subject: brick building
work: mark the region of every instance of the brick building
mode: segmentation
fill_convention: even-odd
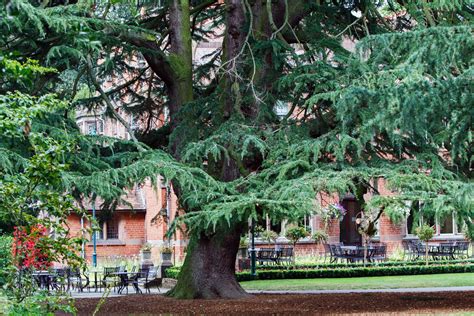
[[[328,243],[335,243],[342,242],[348,245],[361,245],[362,239],[357,229],[356,219],[360,216],[361,204],[352,194],[349,193],[342,196],[333,195],[329,196],[325,195],[321,195],[317,198],[322,208],[327,207],[332,204],[341,204],[347,212],[342,218],[331,219],[326,223],[321,216],[315,215],[301,220],[299,224],[305,226],[311,234],[319,230],[323,230],[327,233],[329,238]],[[371,241],[386,243],[389,255],[398,249],[402,250],[402,241],[417,239],[413,234],[413,229],[419,225],[414,222],[413,208],[407,206],[407,211],[408,215],[406,219],[397,224],[392,222],[387,215],[383,214],[376,224],[377,232]],[[465,240],[462,230],[457,224],[455,214],[443,220],[437,219],[429,219],[428,224],[435,227],[435,235],[432,239],[440,242],[447,241]],[[296,252],[301,255],[313,255],[324,252],[323,245],[317,245],[309,237],[302,240],[297,244]],[[287,223],[275,224],[270,222],[270,219],[261,224],[268,230],[273,230],[279,233],[278,244],[283,245],[289,243],[284,237]],[[395,194],[386,188],[385,181],[380,178],[377,182],[377,188],[380,194],[386,196]],[[371,198],[372,193],[364,195],[365,202]],[[257,238],[257,245],[262,246],[265,242]],[[423,222],[422,217],[418,221]]]
[[[97,233],[97,252],[99,259],[109,256],[133,256],[138,255],[141,247],[146,243],[152,244],[152,260],[158,261],[161,246],[170,244],[174,249],[174,262],[183,260],[187,239],[179,230],[169,242],[165,237],[168,225],[177,214],[177,202],[170,186],[158,179],[159,185],[156,189],[148,182],[129,190],[126,200],[132,205],[120,205],[115,213],[100,221],[101,231]],[[355,221],[360,211],[360,203],[350,193],[343,196],[323,196],[317,197],[323,208],[331,204],[340,203],[348,212],[341,220],[334,218],[325,223],[320,216],[313,216],[302,219],[300,224],[305,226],[312,233],[318,230],[325,230],[329,236],[329,242],[343,242],[347,244],[360,244],[361,237],[357,230]],[[76,122],[84,134],[100,134],[125,139],[131,139],[126,129],[118,120],[105,116],[105,109],[83,110],[76,113]],[[387,243],[389,252],[400,246],[402,240],[415,238],[411,233],[414,220],[410,214],[403,224],[394,224],[384,214],[377,223],[378,233],[373,239]],[[451,240],[464,239],[453,217],[440,222],[436,220],[430,224],[436,225],[436,234],[434,239],[443,240]],[[216,38],[207,42],[193,43],[194,63],[203,63],[210,54],[222,46],[222,38]],[[259,223],[264,229],[276,231],[280,236],[277,241],[280,245],[289,242],[283,237],[288,223],[272,223],[267,220]],[[314,254],[322,251],[322,246],[318,246],[308,238],[298,243],[296,251],[300,253]],[[84,228],[91,224],[72,214],[68,221],[72,234],[81,234]],[[116,112],[126,120],[133,129],[141,125],[140,119],[126,113],[117,107]],[[168,118],[165,110],[153,123],[154,128],[160,127]],[[104,90],[108,90],[121,83],[110,77],[103,84]],[[279,115],[286,115],[288,104],[277,104],[275,109]],[[92,254],[92,243],[86,243],[83,252],[89,260]],[[385,188],[384,181],[379,181],[379,192],[383,195],[394,194]],[[354,49],[354,42],[345,39],[343,46],[349,50]],[[134,62],[140,67],[143,61],[135,60]],[[97,209],[97,215],[101,219],[101,210]],[[261,240],[257,239],[257,244],[264,244]],[[92,205],[85,207],[91,212]],[[371,193],[363,198],[370,199]]]

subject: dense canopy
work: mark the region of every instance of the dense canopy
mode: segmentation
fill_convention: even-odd
[[[472,140],[473,96],[473,9],[469,1],[391,1],[349,0],[317,1],[212,0],[126,1],[44,1],[12,0],[5,3],[0,12],[0,82],[1,174],[23,172],[22,160],[30,154],[24,134],[11,135],[13,141],[7,140],[4,124],[23,126],[31,121],[32,130],[57,140],[74,142],[75,148],[63,154],[66,166],[61,174],[61,187],[77,199],[98,196],[112,210],[127,188],[159,175],[172,182],[184,214],[174,223],[175,227],[184,223],[191,237],[191,247],[173,295],[180,297],[234,297],[245,295],[233,276],[236,249],[249,218],[296,221],[303,215],[321,211],[316,197],[319,192],[338,193],[353,192],[359,199],[367,192],[378,193],[372,179],[385,178],[396,196],[376,196],[365,204],[366,211],[385,211],[394,221],[406,217],[407,201],[423,201],[423,213],[442,217],[457,211],[459,220],[473,231]],[[99,136],[82,136],[74,123],[75,111],[83,108],[104,109],[124,125],[132,139],[128,141]],[[41,116],[23,117],[21,122],[12,121],[8,111],[19,109],[11,106],[26,98],[34,101],[25,107],[32,113],[51,97],[50,92],[64,105]],[[202,60],[193,60],[193,47],[210,41],[223,43]],[[140,129],[135,129],[115,111],[117,106],[141,119]],[[13,80],[7,75],[21,70],[35,73],[29,80]],[[208,263],[217,253],[222,260],[211,267]],[[169,119],[156,129],[159,119],[169,114]],[[107,78],[112,78],[113,86],[104,89]]]

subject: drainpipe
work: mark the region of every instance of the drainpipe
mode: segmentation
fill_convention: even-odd
[[[96,232],[94,228],[93,231],[93,252],[92,257],[93,267],[97,267],[97,261],[96,242]],[[92,214],[94,225],[95,225],[96,218],[95,199],[96,198],[94,198],[92,206]]]
[[[169,226],[171,215],[171,191],[169,181],[168,183],[168,179],[166,182],[166,207],[167,215],[166,213],[167,219],[168,224]],[[173,251],[173,265],[175,265],[176,261],[176,251]],[[171,245],[174,249],[174,240],[171,240]],[[172,235],[175,236],[175,234]]]
[[[251,220],[251,274],[254,278],[256,275],[256,262],[255,243],[255,236],[254,232],[255,226],[255,222],[253,218]]]
[[[84,240],[82,240],[81,245],[81,256],[84,260],[86,258],[85,255],[85,244]],[[80,220],[81,230],[81,236],[83,239],[84,235],[84,219],[82,215]]]

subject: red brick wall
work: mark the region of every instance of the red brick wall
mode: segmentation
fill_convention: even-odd
[[[141,247],[145,241],[145,213],[135,213],[126,211],[128,212],[118,212],[114,214],[119,222],[119,240],[105,241],[97,241],[97,253],[98,257],[121,256],[127,256],[138,255]],[[80,236],[81,232],[80,217],[76,214],[71,214],[68,218],[68,224],[71,236]],[[85,251],[87,260],[91,260],[93,251],[93,244],[90,242],[85,245]],[[88,221],[84,221],[84,227],[88,229],[90,225]],[[91,241],[91,238],[87,233],[86,238]]]

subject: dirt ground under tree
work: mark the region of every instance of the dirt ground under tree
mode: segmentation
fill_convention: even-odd
[[[446,314],[458,312],[474,312],[474,292],[439,292],[435,293],[375,293],[353,294],[317,294],[295,295],[291,294],[279,295],[255,295],[249,298],[236,300],[178,300],[158,295],[133,295],[109,298],[101,308],[98,315],[155,315],[162,314],[181,315],[185,314],[212,315],[220,314],[233,315],[263,315],[276,314],[281,315],[310,314],[345,314],[349,313],[358,314],[385,313],[402,314],[418,314],[425,313]],[[100,299],[79,299],[75,301],[78,309],[78,315],[91,315]]]

